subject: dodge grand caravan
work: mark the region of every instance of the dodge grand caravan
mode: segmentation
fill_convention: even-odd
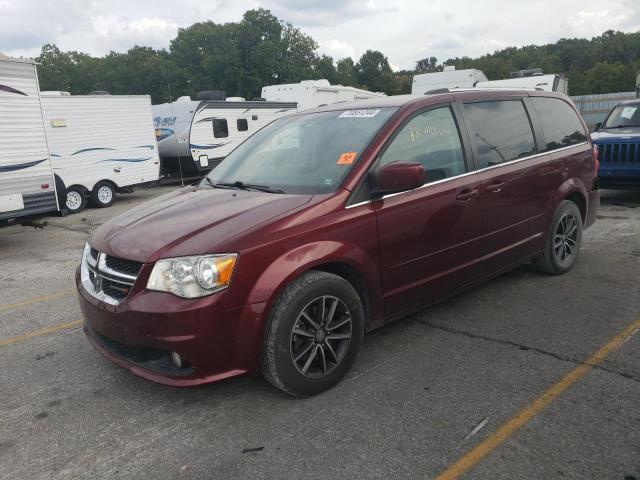
[[[599,199],[596,180],[596,157],[584,123],[566,96],[545,92],[468,90],[419,96],[399,96],[331,105],[276,120],[244,142],[198,184],[169,193],[117,217],[98,228],[88,241],[76,277],[86,334],[95,348],[115,363],[146,379],[174,386],[203,384],[260,370],[272,384],[290,394],[303,396],[318,393],[337,383],[354,363],[365,332],[530,261],[545,273],[562,274],[570,270],[578,258],[583,230],[594,222]]]

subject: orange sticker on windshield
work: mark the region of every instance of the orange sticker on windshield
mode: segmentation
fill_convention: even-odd
[[[356,152],[346,152],[341,154],[336,163],[339,165],[348,165],[353,163],[357,154]]]

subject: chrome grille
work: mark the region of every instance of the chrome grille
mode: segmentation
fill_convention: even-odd
[[[620,143],[618,144],[606,144],[598,145],[599,155],[599,161],[603,163],[640,163],[640,144],[628,143]]]
[[[118,258],[99,252],[91,247],[87,247],[83,256],[81,268],[81,279],[84,287],[94,297],[113,305],[119,304],[129,293],[143,264],[139,262]]]

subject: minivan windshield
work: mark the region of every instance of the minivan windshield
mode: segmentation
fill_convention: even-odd
[[[632,127],[640,127],[640,104],[636,105],[621,105],[614,108],[602,128],[606,129]]]
[[[241,188],[261,190],[274,193],[311,194],[327,193],[335,191],[373,137],[398,108],[380,108],[378,109],[342,110],[287,116],[273,122],[250,137],[225,158],[223,162],[208,174],[202,183],[222,188]]]

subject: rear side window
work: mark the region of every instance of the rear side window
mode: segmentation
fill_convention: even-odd
[[[241,119],[237,119],[237,130],[240,131],[247,131],[248,129],[248,123],[247,119],[243,118],[239,118]]]
[[[214,138],[221,138],[228,137],[228,124],[226,119],[212,119]]]
[[[422,164],[425,171],[425,183],[436,181],[465,173],[466,169],[460,136],[451,110],[448,106],[427,111],[415,116],[401,128],[380,159],[380,166],[396,161],[414,161]]]
[[[544,151],[548,151],[584,142],[587,140],[587,134],[578,116],[568,103],[560,99],[545,97],[532,97],[532,102],[540,118],[546,143]]]
[[[532,155],[536,152],[535,141],[529,118],[521,100],[507,100],[465,104],[465,118],[471,131],[478,155],[478,164],[476,168],[480,169]]]

